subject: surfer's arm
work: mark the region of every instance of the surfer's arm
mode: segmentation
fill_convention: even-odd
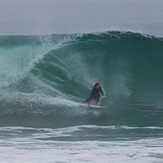
[[[102,90],[102,88],[100,88],[100,91],[103,96],[105,96]]]

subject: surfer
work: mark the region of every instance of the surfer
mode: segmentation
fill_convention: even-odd
[[[88,105],[89,106],[90,106],[90,102],[93,100],[97,101],[96,102],[96,105],[97,107],[100,99],[100,92],[104,97],[104,94],[100,85],[100,83],[96,83],[93,88],[91,92],[89,97],[84,101],[80,101],[80,103],[87,103]]]

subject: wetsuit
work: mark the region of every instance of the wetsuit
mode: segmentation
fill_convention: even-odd
[[[104,94],[101,87],[98,89],[97,89],[94,87],[91,92],[90,96],[83,102],[86,103],[91,104],[89,103],[93,100],[97,101],[96,102],[97,105],[100,99],[100,94],[98,93],[101,93],[104,97]]]

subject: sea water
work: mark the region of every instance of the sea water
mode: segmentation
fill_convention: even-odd
[[[111,162],[115,162],[119,163],[124,162],[146,163],[155,162],[159,163],[163,162],[163,103],[162,99],[163,91],[163,42],[161,26],[161,18],[157,17],[160,23],[153,26],[148,22],[135,24],[131,30],[123,30],[124,28],[116,30],[96,30],[96,32],[78,32],[75,34],[63,34],[35,35],[9,35],[9,33],[0,36],[0,162],[4,163],[9,162],[13,163],[30,162],[56,162],[61,163],[93,162],[97,163],[102,162],[106,163]],[[100,82],[106,97],[101,97],[100,105],[107,107],[103,109],[89,108],[78,103],[88,97],[93,86],[96,82]],[[140,24],[143,29],[151,27],[148,31],[138,32]],[[147,6],[152,10],[155,6],[159,6],[157,2],[153,7],[152,2]],[[131,18],[126,17],[129,22]]]

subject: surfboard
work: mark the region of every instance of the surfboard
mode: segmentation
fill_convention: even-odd
[[[87,104],[88,107],[95,108],[104,109],[106,107],[104,106],[100,106],[92,105],[88,106]]]
[[[93,108],[102,109],[106,108],[105,106],[101,106],[97,105],[99,106],[93,105],[89,105],[89,106],[86,104],[82,104],[81,102],[80,104],[85,106],[89,108]]]

